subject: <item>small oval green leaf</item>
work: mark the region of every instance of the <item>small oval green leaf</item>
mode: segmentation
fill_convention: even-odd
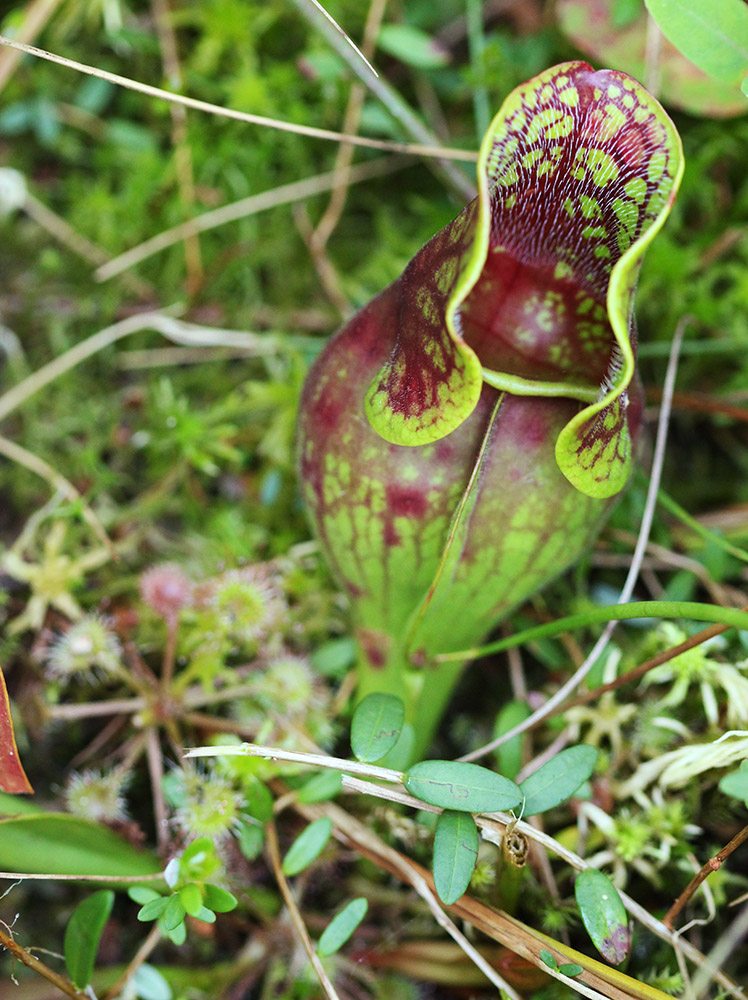
[[[546,948],[540,950],[539,955],[542,962],[549,968],[555,971],[558,970],[558,963],[553,954]]]
[[[566,963],[558,966],[558,971],[562,974],[572,978],[578,976],[584,971],[582,966],[576,963]]]
[[[230,892],[220,887],[213,884],[205,884],[205,890],[204,901],[206,906],[218,913],[230,912],[238,906],[238,899]]]
[[[245,796],[244,811],[253,818],[263,823],[269,821],[273,814],[274,802],[273,795],[264,783],[253,777],[245,785]]]
[[[319,940],[317,950],[320,957],[326,957],[336,953],[349,939],[364,918],[369,907],[366,898],[360,897],[351,901],[338,913],[333,918],[323,932]]]
[[[421,69],[431,69],[443,67],[449,62],[449,53],[426,33],[415,27],[404,24],[387,24],[381,28],[378,39],[378,48],[408,65]]]
[[[329,840],[332,830],[332,824],[329,818],[323,817],[314,821],[298,836],[289,849],[283,861],[282,867],[283,873],[287,876],[294,876],[306,868],[319,856]]]
[[[111,912],[114,900],[114,892],[110,890],[101,890],[93,894],[81,902],[74,910],[66,927],[64,938],[64,955],[66,968],[71,980],[78,988],[83,989],[90,983],[101,936]]]
[[[620,897],[615,887],[606,875],[596,869],[587,869],[578,875],[575,882],[575,896],[584,925],[593,943],[603,957],[612,964],[619,965],[629,954],[631,939],[627,915]]]
[[[191,916],[196,916],[203,907],[203,901],[202,894],[198,885],[194,883],[189,883],[179,890],[179,897],[186,913]]]
[[[342,788],[342,772],[336,770],[326,769],[313,777],[304,784],[298,792],[298,799],[300,803],[310,804],[328,801],[336,796]]]
[[[128,889],[127,896],[133,901],[141,905],[143,905],[154,900],[161,898],[161,894],[155,890],[145,886],[135,886]]]
[[[598,750],[592,746],[580,745],[567,748],[554,756],[526,779],[519,786],[525,797],[523,815],[529,817],[546,811],[553,808],[572,796],[591,775],[594,771],[598,757]]]
[[[239,828],[237,834],[237,838],[240,850],[244,857],[251,861],[255,860],[260,854],[262,850],[264,842],[264,831],[262,827],[258,825],[250,823],[242,823]]]
[[[471,814],[447,810],[440,815],[436,827],[433,854],[433,870],[435,886],[439,897],[445,904],[450,905],[457,901],[467,890],[478,858],[479,838],[478,830]]]
[[[159,919],[159,925],[163,931],[167,934],[177,928],[184,920],[186,913],[178,894],[176,893],[168,897],[167,904]]]
[[[500,746],[496,753],[496,764],[498,772],[513,780],[521,770],[524,734],[519,734]],[[525,701],[513,700],[506,704],[499,713],[494,729],[494,737],[498,737],[509,731],[529,717],[531,710]]]
[[[160,972],[151,965],[143,964],[136,972],[132,979],[132,985],[135,989],[138,1000],[172,1000],[173,994],[170,985]]]
[[[158,919],[165,910],[169,900],[169,896],[159,896],[144,903],[139,911],[137,915],[137,919],[142,922],[146,922]]]
[[[489,812],[512,809],[522,802],[522,792],[514,782],[486,768],[468,762],[429,760],[414,765],[404,776],[405,787],[416,797],[430,804],[447,809],[470,813]]]
[[[404,703],[398,696],[376,692],[365,697],[356,708],[353,716],[351,728],[351,745],[354,756],[362,762],[370,763],[381,759],[394,747],[398,740],[404,723]]]
[[[180,922],[176,927],[166,933],[166,935],[171,942],[180,947],[186,941],[186,926],[184,922]]]

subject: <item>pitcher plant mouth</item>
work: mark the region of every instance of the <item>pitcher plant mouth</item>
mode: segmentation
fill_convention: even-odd
[[[656,100],[635,79],[611,70],[596,71],[584,62],[569,62],[549,69],[512,92],[492,122],[483,141],[478,162],[478,197],[413,259],[400,279],[396,336],[390,356],[370,384],[364,405],[373,430],[392,445],[419,446],[440,440],[461,425],[476,408],[484,383],[515,396],[555,397],[578,401],[580,409],[557,434],[555,459],[563,475],[579,492],[601,500],[619,493],[631,473],[632,447],[627,416],[628,390],[635,375],[636,330],[633,315],[633,297],[644,252],[668,216],[684,170],[679,133]]]

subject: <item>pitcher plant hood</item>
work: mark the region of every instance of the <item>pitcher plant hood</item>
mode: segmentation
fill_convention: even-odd
[[[420,251],[397,281],[394,346],[366,392],[365,411],[374,430],[391,444],[421,446],[448,436],[473,412],[485,383],[515,396],[553,397],[577,400],[580,407],[555,438],[557,466],[576,489],[590,497],[607,498],[621,491],[632,464],[632,444],[627,413],[630,386],[635,373],[636,334],[633,299],[643,254],[667,217],[683,173],[683,156],[678,132],[660,105],[637,81],[621,72],[593,69],[584,62],[568,62],[545,71],[510,93],[483,139],[478,162],[478,197]]]

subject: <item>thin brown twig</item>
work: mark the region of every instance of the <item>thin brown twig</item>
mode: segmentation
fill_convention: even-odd
[[[27,6],[24,18],[16,33],[16,40],[25,43],[33,42],[49,21],[62,0],[34,0]],[[21,57],[21,52],[9,49],[0,53],[0,92],[12,75]]]
[[[275,823],[271,820],[266,826],[266,835],[267,855],[277,883],[298,937],[316,974],[323,991],[329,1000],[339,1000],[339,997],[318,956],[305,925],[297,904],[287,880],[283,872]]]
[[[328,242],[341,217],[346,202],[350,184],[351,170],[355,147],[349,143],[343,143],[338,147],[333,171],[336,178],[328,203],[316,227],[311,225],[304,207],[300,205],[295,214],[297,226],[306,242],[313,262],[326,295],[344,319],[352,313],[350,303],[343,291],[338,273],[326,252]],[[367,16],[361,46],[362,55],[368,60],[372,58],[379,29],[384,16],[387,0],[371,0]],[[353,83],[350,88],[348,100],[343,119],[342,131],[347,134],[357,133],[367,89],[360,83]]]
[[[305,204],[296,204],[293,209],[293,217],[297,228],[308,250],[321,285],[323,291],[331,304],[337,311],[342,319],[348,318],[352,312],[350,302],[343,291],[337,270],[323,248],[317,246],[314,239],[314,229]]]
[[[72,982],[52,969],[16,942],[10,933],[6,933],[0,926],[0,946],[5,948],[10,954],[24,965],[45,979],[66,996],[74,998],[80,998],[88,995],[75,987]]]
[[[159,850],[163,851],[166,846],[168,834],[168,822],[166,806],[163,790],[163,778],[164,774],[163,761],[157,728],[149,726],[146,736],[146,755],[150,779],[157,842]]]
[[[712,638],[729,630],[730,626],[722,625],[713,625],[702,630],[678,644],[652,657],[641,664],[611,681],[585,693],[579,695],[568,702],[566,708],[587,704],[596,700],[605,693],[616,690],[638,680],[651,670],[698,646]],[[748,603],[741,609],[748,611]]]
[[[81,515],[96,536],[108,550],[113,561],[118,558],[114,545],[99,518],[72,483],[42,458],[0,434],[0,455],[24,467],[44,480],[56,491],[71,502],[81,502]]]
[[[45,707],[45,715],[50,718],[55,719],[73,720],[125,713],[134,713],[143,710],[147,705],[146,699],[138,697],[139,698],[120,699],[97,702],[53,705]]]
[[[188,131],[187,112],[183,105],[170,104],[170,114],[172,126],[171,136],[175,157],[175,169],[180,198],[186,214],[192,213],[195,202],[195,188],[193,162]],[[153,15],[160,46],[164,71],[170,87],[175,90],[181,90],[183,81],[176,34],[172,24],[168,0],[151,0]],[[201,287],[204,275],[198,233],[192,232],[184,236],[185,261],[187,270],[187,292],[190,297],[194,296]]]
[[[330,171],[255,194],[209,211],[193,219],[166,230],[131,248],[102,266],[94,273],[97,281],[105,281],[138,264],[159,252],[181,241],[190,232],[204,232],[275,207],[304,199],[330,190],[337,182],[336,171]],[[382,157],[350,168],[349,184],[392,173],[409,165],[411,161],[390,157]]]
[[[111,987],[104,993],[103,1000],[113,1000],[122,994],[130,980],[147,959],[161,940],[161,931],[156,923],[122,973]]]
[[[177,644],[179,629],[179,625],[177,616],[170,616],[166,623],[167,628],[161,675],[161,684],[162,690],[166,693],[169,689],[173,680],[177,649]]]
[[[111,259],[111,255],[77,231],[65,220],[27,190],[23,209],[32,220],[59,243],[78,257],[94,267],[105,266]],[[125,286],[142,298],[152,297],[154,293],[153,287],[135,275],[123,275],[122,279]]]
[[[686,410],[701,413],[715,414],[743,423],[748,422],[748,408],[730,404],[717,399],[705,392],[694,391],[686,392],[681,391],[674,394],[673,401],[674,408],[678,410]],[[651,399],[655,402],[659,402],[660,394],[658,388],[652,388],[651,393]],[[648,389],[648,397],[651,391]]]
[[[332,190],[327,206],[314,230],[313,245],[321,251],[327,244],[340,219],[347,197],[351,164],[355,148],[349,143],[344,143],[339,146],[336,156],[334,171],[339,178]],[[372,0],[364,28],[361,49],[365,57],[370,59],[375,48],[376,38],[384,16],[387,0]],[[366,92],[363,84],[355,83],[350,88],[347,106],[344,115],[342,130],[345,133],[357,133]]]
[[[673,903],[663,918],[663,922],[668,928],[672,928],[675,919],[687,904],[699,887],[708,877],[712,873],[719,870],[730,855],[739,847],[748,840],[748,825],[746,825],[719,851],[705,863]]]

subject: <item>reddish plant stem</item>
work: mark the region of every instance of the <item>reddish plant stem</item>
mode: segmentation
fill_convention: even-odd
[[[720,625],[713,625],[698,632],[681,643],[662,652],[613,680],[590,691],[577,696],[566,703],[565,708],[587,704],[595,701],[604,694],[617,689],[638,680],[651,670],[673,659],[679,655],[705,642],[710,639],[727,631],[732,626]],[[748,611],[748,604],[743,608]]]
[[[702,413],[709,413],[718,414],[740,422],[748,422],[748,408],[737,406],[714,398],[707,393],[691,392],[675,392],[673,399],[673,405],[675,409],[692,411]],[[661,397],[661,390],[654,387],[647,389],[647,397],[657,403]]]
[[[748,825],[745,825],[720,851],[707,861],[675,901],[665,915],[663,922],[668,928],[672,929],[674,920],[690,900],[700,886],[712,872],[719,870],[729,856],[739,847],[748,840]]]

